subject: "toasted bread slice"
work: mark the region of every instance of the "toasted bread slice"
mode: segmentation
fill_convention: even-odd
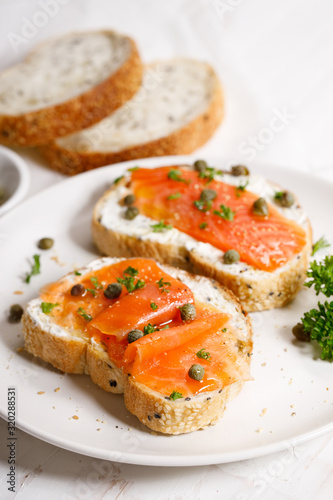
[[[232,290],[239,298],[243,306],[249,311],[259,311],[283,306],[292,300],[301,288],[306,276],[306,272],[311,251],[312,239],[311,227],[307,217],[297,200],[290,208],[282,207],[275,202],[275,193],[281,191],[281,187],[257,175],[242,176],[237,177],[227,173],[222,176],[216,176],[216,180],[222,181],[236,187],[248,183],[246,189],[266,199],[270,203],[286,218],[296,222],[305,230],[306,242],[302,250],[284,265],[272,272],[260,270],[242,261],[232,264],[226,264],[223,260],[224,252],[208,243],[201,242],[174,227],[170,230],[155,233],[151,226],[157,221],[140,214],[134,220],[126,220],[124,216],[126,208],[123,203],[124,196],[132,193],[130,172],[105,193],[95,206],[92,224],[92,234],[95,244],[102,253],[111,256],[131,257],[140,255],[153,258],[162,263],[177,266],[188,271],[210,277]],[[186,169],[191,167],[181,166]]]
[[[94,126],[82,131],[57,140],[40,148],[52,168],[62,173],[72,175],[104,165],[137,158],[190,153],[205,143],[212,135],[220,123],[223,115],[223,102],[221,85],[213,69],[208,64],[188,59],[179,59],[152,64],[146,68],[141,89],[134,97],[117,111]]]
[[[92,125],[111,113],[134,95],[141,83],[143,67],[134,41],[130,38],[112,31],[96,31],[98,32],[73,33],[47,42],[39,46],[29,54],[26,60],[0,73],[0,143],[11,146],[36,146]]]
[[[252,329],[250,317],[243,311],[238,299],[231,292],[210,279],[191,275],[185,271],[166,266],[159,265],[160,269],[191,289],[194,294],[195,301],[212,306],[220,312],[229,315],[229,330],[234,333],[224,333],[225,343],[229,342],[236,360],[229,375],[231,382],[224,382],[216,389],[188,397],[183,397],[173,400],[165,394],[160,393],[137,381],[135,376],[130,376],[108,353],[108,349],[101,339],[91,338],[82,329],[59,326],[52,314],[44,313],[41,308],[42,298],[34,299],[28,303],[23,316],[23,328],[26,350],[48,362],[60,370],[70,373],[89,373],[93,381],[106,391],[114,393],[124,393],[126,407],[152,430],[170,434],[179,434],[196,430],[217,422],[224,410],[227,403],[241,390],[245,381],[251,379],[249,371],[252,349]],[[79,271],[81,275],[71,273],[58,281],[68,291],[92,272],[123,261],[130,266],[133,260],[101,258],[92,262]],[[60,295],[55,295],[53,300],[58,300]],[[238,367],[243,366],[243,373]]]

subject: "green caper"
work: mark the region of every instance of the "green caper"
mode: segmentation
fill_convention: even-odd
[[[119,297],[122,292],[122,285],[119,283],[112,283],[111,285],[110,283],[104,291],[104,296],[108,299],[114,299]]]
[[[287,191],[284,191],[284,192],[279,195],[281,196],[275,196],[275,200],[280,206],[289,208],[290,207],[294,204],[295,200],[293,194]]]
[[[200,196],[200,200],[204,202],[213,201],[217,197],[217,193],[215,190],[211,189],[205,189],[201,192]]]
[[[208,166],[206,162],[203,160],[198,160],[194,162],[194,169],[199,172],[203,172],[207,167]]]
[[[195,319],[196,315],[196,310],[195,305],[190,303],[187,303],[185,304],[179,308],[180,310],[181,319],[184,321],[191,321]]]
[[[128,195],[124,197],[123,201],[124,205],[128,206],[132,205],[135,201],[136,199],[134,194],[128,194]]]
[[[231,167],[231,175],[235,176],[248,175],[249,175],[249,171],[247,167],[243,165],[236,165]]]
[[[305,342],[310,342],[311,338],[310,333],[306,332],[305,332],[303,323],[298,323],[292,328],[292,332],[294,336],[295,336],[297,340]]]
[[[202,380],[205,374],[205,370],[202,365],[197,364],[193,364],[190,368],[188,372],[189,377],[195,380],[200,381]]]
[[[126,210],[124,215],[126,220],[132,220],[139,214],[139,210],[137,207],[133,206],[129,206]]]
[[[52,238],[46,237],[41,239],[40,239],[37,246],[38,246],[38,248],[43,250],[47,250],[53,247],[54,241]]]
[[[8,319],[9,322],[12,323],[16,323],[20,322],[21,319],[24,311],[23,312],[23,308],[18,304],[15,304],[10,307],[10,309]]]
[[[268,216],[269,212],[268,206],[266,201],[263,197],[259,198],[253,203],[253,212],[255,215],[264,216]]]
[[[81,283],[74,285],[71,290],[71,295],[74,296],[82,296],[85,292],[85,288]]]
[[[142,331],[138,329],[134,329],[128,333],[128,343],[131,343],[137,340],[142,337],[144,335]]]
[[[240,255],[238,251],[233,249],[231,249],[226,252],[225,252],[223,256],[223,260],[225,264],[232,264],[238,262],[240,259]]]

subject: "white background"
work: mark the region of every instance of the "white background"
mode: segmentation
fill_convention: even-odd
[[[53,6],[52,14],[45,14],[41,1],[0,0],[0,70],[20,60],[37,43],[51,36],[74,30],[97,28],[112,28],[135,37],[144,62],[183,55],[210,61],[218,72],[224,87],[226,106],[225,120],[216,134],[198,153],[198,157],[224,155],[249,163],[249,146],[256,159],[267,161],[267,174],[269,178],[269,163],[280,164],[333,179],[333,162],[331,152],[333,129],[333,3],[329,0],[183,0],[48,0]],[[69,498],[173,500],[186,499],[328,499],[332,497],[333,481],[333,434],[327,435],[276,455],[230,464],[188,468],[154,468],[108,463],[61,450],[20,432],[19,440],[17,493],[7,497],[21,499]],[[36,153],[20,151],[29,163],[32,181],[29,196],[62,179],[61,175],[49,171]],[[6,478],[7,468],[5,448],[6,424],[0,421],[0,498],[6,498]],[[287,117],[278,131],[270,131],[273,118],[282,114]],[[13,44],[14,37],[20,37],[20,43]]]

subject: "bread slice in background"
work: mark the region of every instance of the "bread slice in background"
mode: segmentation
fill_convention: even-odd
[[[236,353],[237,361],[234,366],[235,372],[240,373],[240,366],[243,366],[242,376],[238,377],[231,383],[223,385],[217,390],[206,392],[187,398],[180,398],[174,401],[136,381],[134,376],[129,376],[108,356],[107,347],[82,331],[69,328],[64,329],[57,325],[51,315],[43,313],[41,309],[42,298],[36,298],[28,303],[23,316],[23,330],[26,350],[34,355],[38,356],[64,372],[90,374],[93,381],[106,391],[114,393],[124,393],[125,403],[129,411],[138,417],[140,421],[153,430],[169,434],[177,434],[194,431],[217,422],[222,415],[227,403],[240,392],[245,381],[251,379],[249,370],[252,350],[252,328],[251,319],[243,310],[237,298],[229,291],[212,280],[199,276],[194,276],[184,271],[167,266],[158,265],[163,271],[184,283],[192,290],[196,301],[209,304],[230,316],[229,324],[234,333],[228,338],[229,333],[224,333],[227,342],[231,342],[231,349]],[[92,271],[111,265],[125,259],[101,258],[93,261],[79,271],[81,275],[70,273],[60,280],[69,289]]]
[[[97,124],[82,131],[59,139],[49,144],[41,146],[40,150],[52,168],[62,173],[71,175],[105,165],[132,159],[148,157],[189,153],[201,146],[211,137],[222,120],[223,112],[223,100],[221,86],[217,76],[211,66],[205,63],[188,59],[177,59],[168,61],[160,61],[146,67],[141,89],[132,99],[114,113]]]
[[[272,272],[259,270],[241,261],[234,264],[224,264],[223,259],[223,252],[208,243],[200,242],[175,228],[162,232],[153,232],[151,226],[158,221],[140,214],[134,220],[125,220],[124,215],[126,208],[123,203],[124,197],[132,192],[130,182],[130,172],[115,184],[103,195],[94,208],[92,226],[92,237],[98,249],[105,255],[130,257],[141,256],[153,258],[162,263],[176,266],[191,272],[212,278],[233,291],[247,311],[260,311],[283,306],[292,300],[301,288],[305,279],[312,246],[312,233],[310,223],[307,216],[295,197],[295,204],[290,208],[282,208],[274,202],[274,194],[284,189],[260,176],[254,175],[236,177],[228,174],[215,178],[236,186],[249,182],[247,189],[270,202],[283,216],[296,222],[304,229],[306,236],[306,243],[302,251],[286,264]],[[184,165],[180,167],[193,168]]]
[[[133,96],[141,84],[143,67],[135,42],[130,38],[113,31],[97,31],[68,34],[37,46],[27,57],[25,61],[0,72],[0,143],[10,146],[36,146],[92,125],[111,113]]]

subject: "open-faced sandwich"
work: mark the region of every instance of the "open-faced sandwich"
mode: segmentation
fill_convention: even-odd
[[[169,434],[180,434],[203,428],[218,421],[228,403],[251,377],[249,369],[252,349],[252,323],[233,293],[208,278],[191,275],[185,271],[159,264],[150,259],[138,258],[131,259],[101,258],[43,288],[39,297],[29,302],[23,316],[23,327],[26,350],[65,372],[90,374],[92,380],[108,392],[124,393],[126,408],[151,429]]]
[[[168,166],[151,169],[135,168],[116,181],[98,202],[94,210],[92,230],[94,240],[100,251],[107,255],[131,257],[140,255],[199,274],[213,278],[233,291],[248,311],[258,311],[282,306],[289,302],[300,289],[305,279],[312,242],[310,222],[293,194],[257,175],[251,175],[246,167],[239,165],[226,172],[209,167],[204,161],[198,161],[192,166]]]

